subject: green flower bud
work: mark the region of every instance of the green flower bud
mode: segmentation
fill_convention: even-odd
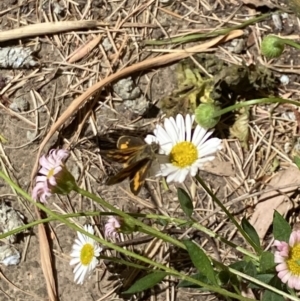
[[[220,110],[220,107],[212,103],[202,103],[196,108],[195,113],[195,121],[201,126],[206,129],[212,128],[216,126],[220,119],[220,116],[215,116],[216,112]]]
[[[283,53],[284,49],[284,44],[285,46],[284,40],[276,36],[272,35],[267,35],[269,36],[264,37],[261,43],[261,47],[260,50],[263,55],[268,59],[276,58],[280,56]]]
[[[51,193],[62,194],[67,194],[74,190],[76,190],[77,186],[76,182],[73,176],[63,164],[62,165],[62,170],[55,176],[57,184],[58,185],[52,186],[49,183],[49,185],[51,188]]]

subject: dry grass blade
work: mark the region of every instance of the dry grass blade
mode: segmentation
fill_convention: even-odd
[[[195,46],[188,48],[184,50],[180,53],[172,53],[153,58],[148,59],[125,68],[95,84],[92,86],[80,96],[75,99],[58,119],[52,126],[49,131],[47,135],[44,139],[40,145],[37,155],[36,161],[33,167],[31,175],[31,184],[34,178],[37,171],[39,157],[46,144],[53,135],[87,100],[106,85],[121,78],[125,77],[135,72],[137,72],[151,68],[157,67],[171,63],[187,57],[195,53],[202,52],[216,45],[221,42],[225,42],[234,39],[243,35],[243,30],[235,30],[228,34],[224,36],[220,36],[200,45]]]
[[[75,30],[84,29],[89,29],[99,27],[111,26],[114,24],[110,23],[100,22],[92,20],[81,20],[79,21],[70,21],[52,22],[40,23],[26,26],[10,30],[0,32],[0,42],[10,41],[11,40],[24,38],[42,35],[54,34],[64,32]],[[147,24],[135,23],[125,23],[121,26],[126,27],[147,27]],[[158,27],[152,25],[149,27]]]
[[[40,249],[41,261],[41,265],[42,269],[46,282],[47,289],[48,295],[50,301],[56,301],[58,300],[57,295],[57,293],[53,271],[51,259],[52,257],[50,251],[50,247],[48,242],[44,224],[39,224],[38,227],[39,245]],[[39,213],[38,209],[36,209],[37,217],[37,219],[41,219],[40,213]]]
[[[0,32],[0,42],[1,42],[28,37],[43,35],[47,34],[51,34],[69,31],[81,29],[94,28],[98,26],[99,22],[91,20],[83,20],[81,21],[74,21],[52,22],[42,23],[30,25],[10,30]]]
[[[69,63],[73,63],[81,59],[89,53],[100,43],[102,37],[101,35],[93,39],[86,44],[75,50],[70,56],[70,57],[67,62]]]

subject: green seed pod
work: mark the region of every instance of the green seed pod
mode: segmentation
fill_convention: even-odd
[[[276,36],[272,35],[267,35],[269,36],[264,37],[261,43],[261,47],[260,50],[263,55],[267,58],[270,59],[279,57],[283,52],[284,48],[284,41],[280,38]]]
[[[212,103],[202,103],[196,108],[195,113],[195,121],[201,126],[206,129],[212,128],[216,126],[220,119],[220,116],[215,117],[216,112],[220,110],[220,108],[216,105]]]

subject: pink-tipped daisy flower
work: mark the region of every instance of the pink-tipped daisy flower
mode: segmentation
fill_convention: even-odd
[[[110,216],[105,225],[105,229],[104,234],[106,238],[116,239],[119,237],[119,233],[118,232],[121,226],[120,222],[118,218],[114,216]]]
[[[285,283],[292,289],[300,290],[300,230],[292,232],[289,239],[289,243],[282,241],[275,240],[274,245],[277,249],[275,252],[275,263],[277,263],[276,270],[278,272],[278,276],[284,284]]]
[[[43,155],[40,159],[39,162],[42,168],[39,170],[39,174],[36,178],[36,184],[32,191],[32,198],[36,200],[40,200],[42,202],[46,202],[46,198],[50,196],[53,192],[52,193],[53,187],[57,186],[57,180],[58,176],[62,171],[64,167],[64,162],[70,153],[66,150],[60,149],[56,150],[52,149],[47,156]]]
[[[209,138],[212,134],[214,130],[207,130],[198,125],[197,124],[193,132],[192,127],[196,116],[187,114],[185,118],[180,114],[178,114],[175,119],[172,117],[164,119],[164,127],[160,125],[157,125],[153,135],[148,135],[145,139],[146,143],[150,144],[154,142],[159,144],[160,148],[160,153],[166,155],[168,158],[169,163],[162,163],[156,175],[167,177],[167,182],[176,182],[183,183],[188,174],[195,176],[200,168],[208,161],[214,160],[216,151],[221,150],[221,140],[217,138]]]

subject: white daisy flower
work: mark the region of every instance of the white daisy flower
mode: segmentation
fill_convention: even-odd
[[[194,177],[205,162],[213,160],[217,151],[221,149],[221,140],[217,138],[213,138],[207,139],[212,135],[213,130],[208,131],[197,124],[193,132],[192,131],[192,127],[195,117],[196,116],[187,114],[185,120],[181,114],[177,114],[176,119],[172,117],[164,119],[164,127],[157,125],[153,135],[148,135],[145,139],[146,143],[150,144],[154,142],[159,144],[160,148],[160,153],[168,156],[169,163],[164,163],[160,164],[160,169],[156,175],[167,177],[167,182],[178,182],[183,183],[188,174]]]
[[[95,240],[77,231],[78,238],[75,239],[75,242],[72,248],[70,265],[76,265],[73,271],[75,275],[74,276],[74,281],[78,284],[82,284],[85,278],[90,275],[90,273],[94,270],[97,265],[99,261],[96,257],[99,257],[102,249]],[[85,225],[83,229],[94,236],[94,228],[90,225]]]

